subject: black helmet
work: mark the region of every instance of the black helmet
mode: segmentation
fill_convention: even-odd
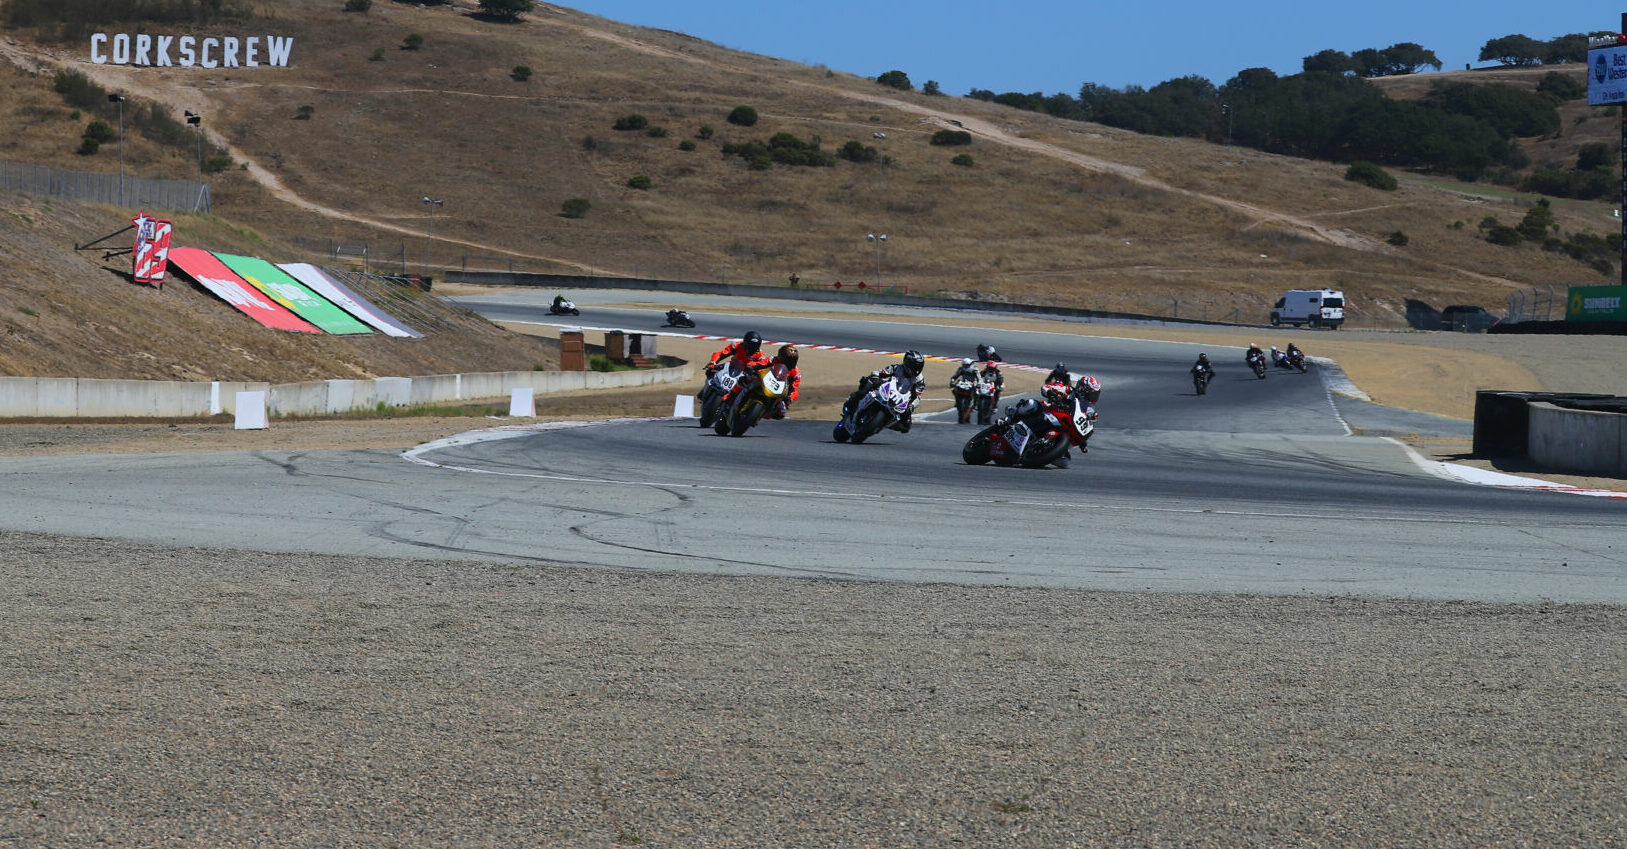
[[[1197,356],[1199,361],[1208,362],[1207,353],[1201,353]]]
[[[742,339],[740,346],[742,350],[750,354],[754,354],[760,351],[762,343],[762,337],[757,331],[753,330],[746,333]]]
[[[911,350],[905,353],[903,357],[904,373],[913,378],[920,376],[924,368],[924,357],[919,351]]]
[[[797,348],[793,345],[787,344],[780,347],[778,353],[778,358],[790,368],[795,368],[798,362],[799,354]]]

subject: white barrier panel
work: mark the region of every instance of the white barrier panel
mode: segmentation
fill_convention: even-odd
[[[516,387],[511,389],[511,394],[509,416],[514,417],[535,417],[536,413],[533,389],[529,387]]]
[[[268,424],[267,411],[267,393],[263,391],[236,392],[235,429],[266,429]]]
[[[695,396],[685,394],[675,396],[675,404],[673,416],[679,418],[692,418],[696,417],[694,406]]]

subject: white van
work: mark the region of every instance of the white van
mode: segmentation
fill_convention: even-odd
[[[1344,320],[1344,296],[1342,291],[1324,289],[1320,290],[1294,290],[1286,292],[1273,306],[1270,315],[1270,323],[1274,326],[1286,323],[1297,326],[1307,324],[1313,327],[1328,327],[1337,329]]]

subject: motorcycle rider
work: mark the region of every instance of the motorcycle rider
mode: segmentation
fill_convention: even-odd
[[[1245,363],[1252,367],[1255,362],[1258,361],[1264,364],[1264,353],[1256,343],[1250,342],[1249,346],[1245,353]]]
[[[1191,370],[1193,374],[1201,373],[1205,374],[1206,379],[1211,380],[1214,378],[1216,372],[1209,360],[1206,353],[1200,352],[1196,362]]]
[[[1290,342],[1286,352],[1286,356],[1290,364],[1296,366],[1304,361],[1304,354],[1302,350],[1298,348],[1296,344]]]
[[[794,345],[787,344],[781,346],[770,363],[770,367],[775,364],[784,364],[788,370],[786,375],[789,385],[788,397],[775,403],[775,408],[768,413],[769,417],[776,419],[784,419],[790,403],[798,399],[802,373],[798,367],[799,353]]]
[[[1100,417],[1094,406],[1101,396],[1101,384],[1099,380],[1089,375],[1082,375],[1066,396],[1058,401],[1052,402],[1071,414],[1071,404],[1063,404],[1075,397],[1085,406],[1093,423]],[[1054,464],[1059,468],[1068,468],[1071,463],[1071,450],[1064,453]],[[1080,453],[1088,453],[1088,439],[1095,434],[1093,430],[1085,436],[1085,440],[1079,447]]]
[[[1065,365],[1059,362],[1053,368],[1043,382],[1041,393],[1045,399],[1054,403],[1060,403],[1072,390],[1072,375]]]
[[[1272,346],[1270,350],[1270,356],[1273,364],[1278,367],[1283,368],[1291,368],[1287,354]]]
[[[756,330],[746,332],[739,342],[732,343],[713,354],[711,359],[705,367],[705,373],[708,379],[731,357],[739,359],[742,369],[750,371],[767,367],[770,363],[769,359],[761,353],[762,337]],[[737,383],[735,388],[722,399],[723,404],[729,402],[742,384]],[[696,394],[698,398],[706,391],[704,384],[702,390]]]
[[[950,379],[951,386],[957,395],[976,390],[961,390],[957,386],[962,380],[968,380],[974,388],[979,381],[978,373],[971,358],[963,358],[959,366]],[[958,424],[969,424],[972,410],[971,398],[967,398],[965,406],[958,414]],[[961,402],[957,401],[957,410]]]
[[[568,303],[569,303],[562,294],[557,294],[552,303],[551,310],[555,313],[563,311]]]
[[[987,362],[1000,361],[1001,359],[994,346],[986,344],[979,344],[977,347],[977,360]]]
[[[858,389],[845,401],[843,409],[843,420],[847,419],[863,396],[873,390],[885,380],[896,377],[909,388],[911,399],[909,407],[892,427],[902,433],[908,433],[912,425],[912,414],[926,385],[921,375],[924,369],[924,357],[919,351],[911,349],[904,354],[901,362],[879,369],[860,379]]]

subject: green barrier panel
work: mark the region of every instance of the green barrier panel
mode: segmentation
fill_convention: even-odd
[[[1627,286],[1606,286],[1576,287],[1569,287],[1566,314],[1566,321],[1627,321]]]
[[[335,305],[317,295],[276,266],[260,258],[217,253],[214,255],[234,272],[273,300],[330,334],[342,335],[372,333],[372,329]]]

